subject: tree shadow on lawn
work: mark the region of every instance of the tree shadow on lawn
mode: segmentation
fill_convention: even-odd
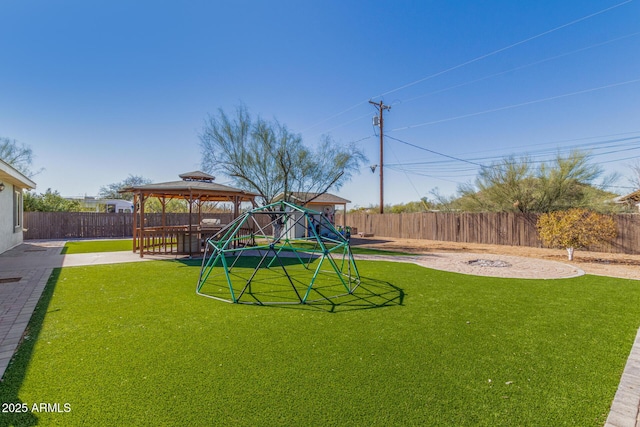
[[[35,402],[22,402],[19,397],[19,390],[24,380],[37,342],[42,329],[45,316],[48,312],[50,303],[62,268],[55,268],[50,276],[33,313],[20,343],[7,368],[0,384],[0,401],[4,404],[14,404],[13,411],[0,411],[0,425],[34,426],[39,424],[39,419],[31,410]]]

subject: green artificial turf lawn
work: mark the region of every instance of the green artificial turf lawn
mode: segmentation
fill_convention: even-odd
[[[366,255],[383,255],[402,256],[406,256],[417,255],[414,253],[410,253],[399,251],[384,250],[380,249],[367,248],[363,247],[351,246],[351,250],[353,254]]]
[[[395,251],[354,246],[349,246],[353,254],[368,255],[385,255],[398,256],[417,255],[414,253],[410,253],[399,251]],[[297,249],[306,249],[304,248],[319,250],[318,246],[312,241],[307,241],[297,240],[291,242],[291,246]],[[284,245],[278,245],[275,247],[279,248],[282,246],[284,251],[291,251],[290,246]],[[325,245],[329,248],[335,247],[335,245],[325,242]]]
[[[354,295],[314,306],[263,306],[228,304],[194,294],[200,265],[170,261],[150,262],[55,269],[19,350],[0,384],[0,403],[57,404],[60,412],[28,412],[20,415],[0,413],[0,425],[242,425],[477,426],[601,426],[605,420],[640,321],[640,282],[592,276],[560,280],[525,280],[478,277],[431,270],[411,264],[384,262],[357,262],[363,282]]]
[[[116,240],[99,240],[77,241],[70,241],[66,243],[62,250],[61,254],[72,254],[87,253],[104,252],[127,251],[132,251],[133,249],[132,239],[120,239]]]
[[[99,252],[126,251],[132,251],[132,239],[120,239],[116,240],[98,240],[76,241],[70,241],[66,243],[62,250],[62,254],[94,253]],[[352,246],[351,249],[354,254],[379,255],[415,255],[413,254],[396,251],[392,251],[358,247]]]

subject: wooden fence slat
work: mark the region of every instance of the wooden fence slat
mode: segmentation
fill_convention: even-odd
[[[133,214],[129,213],[64,212],[24,212],[24,240],[41,239],[99,238],[123,238],[132,237],[133,225]],[[188,224],[189,218],[188,214],[178,213],[167,213],[167,225],[181,225]],[[145,226],[161,226],[161,214],[145,214]],[[231,214],[219,213],[221,214],[203,214],[201,218],[219,218],[223,224],[231,221]]]
[[[517,213],[472,213],[426,212],[425,213],[387,214],[350,213],[347,217],[349,226],[357,228],[359,232],[370,233],[382,237],[409,238],[444,241],[538,247],[542,247],[535,227],[538,215]],[[124,213],[66,212],[24,212],[24,239],[115,238],[123,238],[132,237],[133,215]],[[640,254],[640,214],[620,214],[611,216],[617,222],[618,236],[612,242],[590,249],[616,253]],[[168,213],[166,217],[166,226],[184,225],[188,223],[190,217],[185,213]],[[162,226],[161,214],[145,214],[145,226],[153,227]],[[230,213],[203,214],[201,218],[219,218],[222,223],[229,223],[232,218]],[[337,214],[336,224],[342,224],[342,214]]]
[[[378,237],[408,238],[443,241],[537,247],[543,247],[536,230],[537,214],[511,213],[462,213],[440,212],[426,212],[407,214],[385,214],[349,213],[347,217],[348,225],[357,228],[359,232],[371,233]],[[640,254],[640,214],[619,214],[610,216],[617,222],[618,235],[613,241],[590,249],[595,250],[616,253]],[[342,224],[342,214],[336,214],[336,223]]]

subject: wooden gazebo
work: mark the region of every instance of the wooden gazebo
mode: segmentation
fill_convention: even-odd
[[[177,254],[200,255],[203,239],[219,230],[224,224],[214,221],[203,221],[202,205],[206,202],[229,202],[233,205],[232,220],[238,216],[241,203],[250,202],[255,207],[255,199],[257,195],[243,190],[220,184],[214,183],[214,177],[201,171],[195,171],[179,175],[181,180],[161,183],[127,187],[121,190],[122,193],[133,193],[134,216],[133,225],[133,252],[139,251],[140,258],[147,254]],[[187,202],[189,209],[187,222],[180,224],[169,224],[165,210],[167,201],[173,199],[181,199]],[[145,202],[150,198],[157,198],[161,204],[162,210],[159,224],[150,225],[145,217]]]

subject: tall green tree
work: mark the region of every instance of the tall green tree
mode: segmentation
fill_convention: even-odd
[[[605,178],[604,182],[597,184],[596,180],[604,174],[601,166],[591,162],[588,153],[579,151],[574,151],[565,157],[558,155],[553,162],[541,164],[537,178],[537,196],[536,200],[538,212],[547,212],[577,208],[602,209],[605,200],[614,196],[601,190],[615,177]]]
[[[510,157],[481,170],[473,185],[460,186],[459,191],[461,196],[456,203],[461,210],[474,211],[504,211],[544,213],[572,208],[587,208],[600,211],[615,209],[614,205],[605,202],[615,195],[602,189],[617,177],[611,175],[598,182],[604,171],[598,164],[591,162],[588,152],[574,151],[565,156],[558,155],[553,161],[541,163],[537,166],[527,157],[520,158]]]
[[[200,145],[202,153],[202,168],[208,172],[221,172],[230,177],[237,187],[259,194],[263,204],[270,204],[279,193],[284,193],[287,198],[293,192],[315,193],[322,194],[332,189],[338,189],[351,178],[365,160],[363,153],[354,145],[343,146],[326,136],[313,149],[304,144],[301,136],[290,131],[286,126],[275,120],[267,121],[259,117],[252,117],[245,106],[236,107],[235,114],[230,116],[220,108],[217,115],[210,115],[205,121],[205,125],[200,135]]]
[[[534,210],[534,174],[531,161],[527,158],[517,158],[510,156],[495,164],[481,169],[475,181],[475,186],[470,184],[459,187],[461,197],[459,204],[463,210],[476,211],[518,211],[525,212]]]
[[[53,191],[49,188],[45,193],[38,194],[34,192],[24,192],[24,210],[28,212],[77,212],[81,210],[80,202],[76,200],[68,200],[61,196],[58,191]]]

